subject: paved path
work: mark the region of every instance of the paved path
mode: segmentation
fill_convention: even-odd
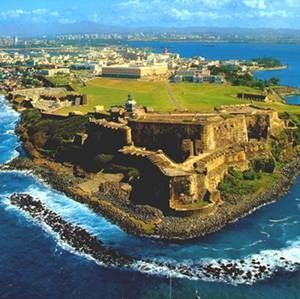
[[[175,96],[169,82],[166,82],[165,84],[169,97],[170,100],[175,107],[177,111],[178,110],[180,111],[184,110],[183,106],[181,104]]]

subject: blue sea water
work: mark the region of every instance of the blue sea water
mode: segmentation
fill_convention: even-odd
[[[300,177],[287,196],[277,202],[259,209],[253,214],[229,226],[220,232],[198,240],[178,243],[167,243],[157,240],[150,240],[129,235],[83,205],[52,189],[29,173],[14,171],[0,171],[0,298],[150,298],[257,298],[288,298],[300,298],[300,272],[297,266],[300,262]],[[79,255],[60,241],[58,236],[54,234],[46,227],[32,220],[29,216],[9,204],[8,196],[15,192],[27,192],[42,200],[46,205],[64,218],[85,228],[94,234],[106,244],[116,249],[121,253],[130,255],[138,259],[148,259],[150,266],[147,273],[137,266],[130,269],[114,269],[98,264],[88,257]],[[241,280],[227,281],[223,279],[207,281],[204,277],[198,280],[194,277],[184,278],[174,271],[158,268],[155,261],[159,260],[176,266],[183,263],[196,272],[199,264],[215,263],[219,260],[233,261],[245,260],[244,268],[250,268],[253,257],[263,264],[269,264],[272,269],[272,275],[264,277],[261,281]],[[11,109],[3,97],[0,97],[0,163],[5,163],[15,156],[20,145],[13,131],[18,120],[18,114]],[[172,47],[185,56],[202,55],[211,58],[217,58],[217,50],[213,47],[202,46],[195,49],[193,44],[174,43]],[[224,59],[238,58],[238,44],[219,49],[219,56],[224,55]],[[272,45],[262,45],[261,54],[254,53],[256,57],[264,53],[276,57],[276,49],[272,51]],[[252,57],[251,45],[240,45],[242,55],[250,46],[248,55]],[[293,53],[295,45],[286,45],[287,53]],[[299,70],[298,63],[294,62],[295,72]],[[157,44],[156,49],[160,50],[164,45]],[[288,262],[283,264],[281,257]],[[279,49],[285,48],[281,44]]]
[[[254,43],[218,43],[212,44],[197,42],[149,42],[137,41],[128,43],[131,46],[141,48],[147,48],[157,53],[161,53],[166,48],[168,48],[169,52],[178,53],[183,57],[189,57],[202,56],[210,60],[220,60],[243,59],[247,60],[255,58],[266,57],[271,57],[279,59],[283,64],[288,66],[288,69],[268,71],[260,71],[255,73],[256,77],[262,79],[268,79],[272,77],[277,77],[280,79],[280,83],[289,86],[300,88],[300,44],[286,44]],[[300,105],[300,96],[288,97],[287,100],[290,104]]]

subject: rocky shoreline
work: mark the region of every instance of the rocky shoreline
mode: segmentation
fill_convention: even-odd
[[[252,258],[247,260],[231,260],[233,261],[220,260],[213,262],[203,262],[192,265],[188,264],[164,262],[149,259],[141,260],[125,255],[111,248],[106,247],[98,238],[79,226],[66,221],[60,216],[53,211],[47,208],[45,204],[38,199],[34,198],[28,194],[14,194],[9,197],[12,204],[28,214],[40,223],[46,224],[51,230],[57,234],[59,239],[70,246],[78,252],[87,255],[91,257],[101,264],[110,267],[124,268],[128,270],[134,269],[144,273],[151,274],[153,270],[169,275],[184,277],[192,279],[220,280],[235,283],[247,282],[249,284],[273,275],[274,271],[278,271],[278,267],[287,267],[290,269],[295,269],[299,268],[299,264],[289,261],[282,255],[278,257],[278,264],[276,269],[271,265],[263,261],[256,258]]]
[[[176,226],[176,225],[182,228],[177,230],[182,232],[181,233],[174,235],[172,239],[179,239],[184,240],[187,232],[188,236],[188,239],[192,239],[219,231],[228,224],[236,221],[254,212],[261,207],[276,201],[288,193],[291,187],[295,182],[296,179],[300,172],[300,160],[299,158],[284,167],[281,171],[279,180],[271,189],[255,197],[250,197],[236,200],[235,198],[230,198],[234,202],[233,204],[229,203],[227,199],[214,215],[209,216],[205,219],[197,219],[197,216],[179,221],[173,218],[169,221],[165,223],[161,223],[159,226],[160,236],[166,239],[170,236],[172,236],[172,232]],[[183,233],[182,226],[186,226],[187,230]],[[189,226],[193,228],[188,231]],[[168,228],[172,227],[172,231]]]
[[[95,211],[99,213],[128,233],[144,237],[161,239],[168,241],[176,241],[195,239],[219,231],[227,225],[253,212],[260,207],[275,201],[287,194],[300,171],[300,157],[288,164],[277,173],[277,181],[271,189],[259,194],[252,195],[242,198],[236,198],[232,197],[224,199],[224,203],[212,214],[206,215],[196,214],[184,217],[166,216],[159,210],[148,206],[135,206],[122,203],[123,201],[110,198],[101,193],[89,194],[78,187],[78,182],[81,179],[74,176],[72,167],[67,165],[63,165],[40,155],[34,150],[34,154],[29,150],[34,148],[25,137],[27,133],[25,128],[20,123],[19,132],[25,149],[31,158],[17,158],[0,168],[10,170],[26,170],[30,171],[55,189],[63,193],[77,201],[87,205]]]
[[[281,65],[283,66],[271,67],[252,67],[251,70],[253,72],[270,71],[274,71],[283,70],[288,68],[288,65]]]
[[[152,215],[147,214],[147,209],[122,206],[119,202],[86,194],[80,190],[74,188],[73,183],[74,177],[60,175],[49,166],[46,169],[45,165],[37,164],[19,159],[12,161],[8,167],[9,169],[30,170],[39,177],[55,189],[64,193],[75,200],[88,205],[95,211],[101,214],[112,222],[116,224],[126,232],[140,236],[160,239],[168,241],[181,241],[195,239],[219,231],[227,225],[238,220],[243,217],[252,213],[257,209],[265,205],[275,201],[287,194],[290,188],[294,183],[297,176],[300,172],[300,158],[296,159],[281,169],[277,183],[271,189],[256,196],[250,196],[238,199],[233,197],[224,200],[224,204],[213,214],[209,215],[195,215],[184,217],[165,216],[161,213],[151,210]]]
[[[88,254],[98,261],[109,265],[118,267],[123,266],[127,266],[134,261],[130,258],[123,255],[119,255],[115,250],[104,247],[101,241],[82,228],[74,224],[68,222],[54,212],[45,207],[45,205],[39,200],[27,194],[14,194],[10,196],[10,200],[13,205],[30,214],[35,219],[42,223],[44,223],[51,228],[54,232],[58,234],[60,239],[67,244],[79,252],[84,254]]]

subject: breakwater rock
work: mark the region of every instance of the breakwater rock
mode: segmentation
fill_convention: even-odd
[[[124,255],[120,255],[117,251],[104,247],[101,241],[84,229],[78,226],[68,222],[54,212],[50,210],[39,200],[27,194],[13,194],[10,198],[11,203],[26,212],[30,214],[33,218],[42,223],[44,223],[51,228],[54,232],[58,234],[60,239],[80,253],[86,254],[92,257],[99,262],[105,263],[106,265],[120,267],[118,266],[127,267],[132,263],[132,259]]]
[[[137,259],[120,253],[113,249],[105,247],[101,241],[84,229],[79,226],[66,221],[60,216],[53,211],[49,209],[39,200],[27,194],[14,194],[9,197],[12,204],[28,214],[40,223],[44,223],[57,233],[62,241],[70,246],[78,252],[89,256],[96,260],[99,264],[111,267],[116,267],[129,270],[135,270],[143,273],[168,277],[178,277],[192,279],[197,279],[211,281],[221,281],[233,284],[245,283],[251,284],[257,281],[272,277],[276,273],[284,271],[294,271],[298,269],[300,265],[298,260],[292,259],[284,251],[265,253],[247,257],[243,260],[216,260],[212,259],[208,260],[191,261],[186,263],[173,261],[162,261],[150,259]]]
[[[193,239],[198,238],[219,231],[228,224],[252,213],[257,209],[263,206],[271,203],[279,199],[286,194],[294,183],[296,178],[300,171],[300,159],[299,157],[289,163],[283,168],[278,171],[276,182],[273,187],[257,195],[250,194],[244,198],[239,196],[235,196],[231,195],[224,198],[224,204],[213,214],[204,216],[198,215],[187,217],[179,217],[165,216],[161,213],[155,213],[147,208],[143,207],[123,205],[119,201],[108,199],[102,194],[94,197],[88,194],[82,192],[74,187],[78,184],[77,179],[71,175],[58,175],[59,172],[45,164],[41,167],[34,162],[22,159],[16,159],[8,165],[11,169],[31,170],[36,175],[44,180],[54,188],[62,192],[77,201],[86,204],[96,212],[101,214],[112,222],[118,225],[125,231],[135,235],[175,241]],[[147,232],[142,224],[146,224],[146,230],[151,226],[151,230]],[[150,220],[156,218],[161,220],[154,223]]]

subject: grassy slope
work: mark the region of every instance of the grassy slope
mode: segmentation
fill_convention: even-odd
[[[87,111],[92,111],[94,106],[99,105],[103,105],[106,109],[113,105],[118,105],[123,104],[127,98],[128,94],[131,94],[137,101],[139,105],[150,106],[157,110],[167,111],[175,109],[169,99],[167,91],[164,82],[149,82],[133,80],[98,78],[87,82],[87,87],[80,87],[79,91],[88,95],[88,106],[81,108],[76,106],[76,110]],[[73,108],[60,109],[62,113],[74,110],[74,106]]]
[[[59,75],[55,76],[49,76],[46,78],[55,84],[58,85],[66,85],[70,83],[70,76],[68,75]]]
[[[102,105],[107,108],[113,105],[123,104],[129,94],[133,95],[139,105],[150,106],[159,111],[169,111],[174,110],[174,106],[170,99],[164,82],[151,82],[134,80],[102,78],[98,78],[87,82],[87,87],[82,87],[76,86],[79,91],[88,95],[88,105],[81,107],[73,107],[60,109],[59,113],[67,113],[71,111],[78,110],[84,112],[92,111],[94,106],[98,105]],[[215,106],[224,105],[248,103],[248,101],[237,99],[236,96],[238,92],[260,93],[255,89],[247,87],[225,85],[180,83],[178,84],[170,84],[175,96],[181,103],[183,107],[189,110],[196,111],[208,112],[213,110]],[[273,103],[262,103],[255,102],[256,105],[271,107],[281,112],[286,111],[300,115],[300,106],[290,106],[279,102]]]
[[[300,115],[300,106],[294,105],[289,105],[282,103],[278,102],[274,103],[273,102],[271,103],[255,103],[255,105],[260,106],[272,108],[280,112],[288,112],[292,114],[297,114],[299,117]]]
[[[190,110],[208,112],[213,110],[215,106],[235,104],[242,104],[246,102],[245,100],[236,99],[237,93],[242,92],[246,92],[257,93],[258,91],[254,89],[248,87],[232,86],[227,85],[205,84],[201,84],[181,83],[179,84],[173,84],[172,87],[174,93],[176,97],[182,104],[186,109]]]

